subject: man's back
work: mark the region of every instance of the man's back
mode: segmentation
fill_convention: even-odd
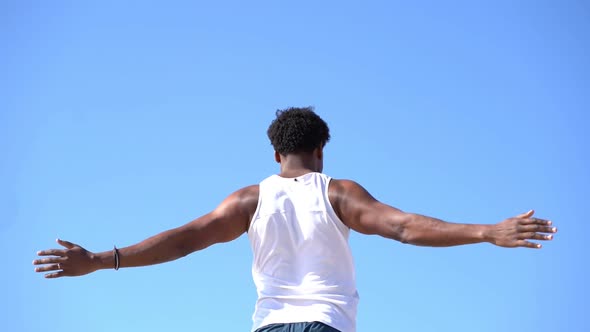
[[[343,224],[334,211],[328,198],[329,177],[320,173],[313,172],[294,178],[287,178],[276,175],[271,176],[260,183],[258,206],[250,225],[248,233],[254,255],[252,271],[259,297],[254,315],[254,329],[270,324],[309,321],[317,321],[322,322],[344,332],[355,331],[355,321],[358,296],[356,289],[353,261],[348,243],[349,228]]]

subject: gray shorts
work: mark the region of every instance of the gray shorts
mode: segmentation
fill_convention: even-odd
[[[325,324],[318,322],[303,322],[301,323],[273,324],[262,327],[256,330],[255,332],[339,332],[339,331]]]

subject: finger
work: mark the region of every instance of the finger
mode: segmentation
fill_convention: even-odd
[[[534,210],[529,210],[528,212],[521,214],[515,217],[518,218],[529,218],[534,214]]]
[[[549,220],[542,219],[538,218],[522,218],[520,222],[520,224],[526,225],[531,224],[550,225],[553,223]]]
[[[39,265],[46,264],[59,263],[63,261],[64,261],[64,259],[60,257],[49,257],[51,258],[38,259],[33,261],[33,265]]]
[[[49,250],[44,250],[37,252],[37,255],[40,256],[65,256],[65,250],[55,249],[47,249]]]
[[[532,248],[533,249],[538,249],[542,248],[542,245],[537,243],[530,242],[525,240],[519,240],[516,244],[520,247]]]
[[[59,272],[49,273],[44,276],[46,278],[57,278],[61,277],[66,276],[65,272],[63,271],[57,271]]]
[[[552,225],[552,221],[544,219],[536,218],[532,218],[535,224],[544,225]]]
[[[531,225],[526,225],[518,227],[518,231],[524,233],[532,232],[551,233],[556,233],[557,231],[557,227],[539,225],[537,224],[529,224]]]
[[[40,267],[36,268],[35,271],[36,272],[42,272],[59,270],[62,268],[58,265],[60,264],[50,264],[52,265],[47,265]]]
[[[77,245],[72,243],[71,242],[59,239],[56,239],[57,243],[69,249],[71,249],[75,247]]]
[[[526,233],[520,233],[518,237],[519,239],[528,240],[541,240],[546,241],[551,240],[553,239],[553,235],[541,234],[533,232],[530,232]]]

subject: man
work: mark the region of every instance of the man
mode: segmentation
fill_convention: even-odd
[[[171,261],[216,243],[232,241],[247,232],[254,255],[252,272],[258,295],[254,314],[252,331],[261,332],[301,331],[316,332],[356,332],[356,311],[358,300],[353,263],[348,243],[349,229],[365,234],[376,234],[405,243],[424,246],[451,246],[487,242],[504,247],[541,248],[540,244],[528,240],[551,240],[556,230],[549,221],[533,217],[533,210],[493,225],[482,225],[449,223],[430,217],[404,212],[376,200],[361,186],[353,181],[332,179],[321,173],[323,168],[323,148],[330,138],[328,125],[309,108],[290,108],[277,113],[267,132],[275,151],[275,159],[280,165],[280,174],[268,177],[259,184],[243,188],[230,195],[213,211],[183,226],[163,232],[132,246],[94,254],[77,245],[63,240],[57,242],[65,248],[39,251],[38,256],[50,256],[34,260],[37,272],[49,272],[44,277],[80,276],[100,269],[143,266]]]

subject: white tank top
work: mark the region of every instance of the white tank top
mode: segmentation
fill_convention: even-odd
[[[358,299],[353,261],[348,243],[349,229],[337,216],[329,202],[328,187],[331,178],[321,173],[309,173],[296,178],[284,178],[277,175],[271,176],[260,183],[258,206],[250,225],[248,233],[253,252],[252,274],[257,290],[258,298],[253,316],[253,331],[269,324],[319,321],[343,332],[355,332]]]

